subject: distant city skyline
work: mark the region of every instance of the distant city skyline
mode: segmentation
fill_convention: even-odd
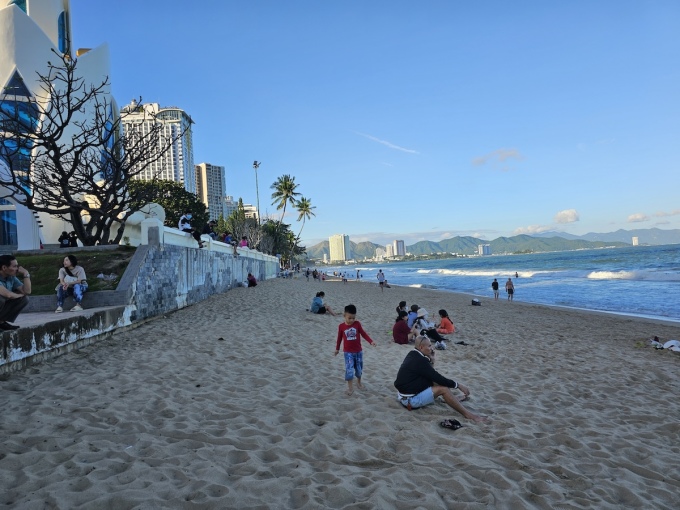
[[[603,0],[596,2],[453,2],[438,0],[419,5],[405,0],[318,2],[307,0],[283,3],[274,0],[214,2],[207,8],[176,0],[125,2],[71,0],[74,47],[95,47],[106,42],[110,50],[112,91],[120,105],[141,95],[144,102],[176,105],[192,115],[195,159],[226,167],[229,194],[251,203],[257,202],[252,162],[257,159],[261,215],[274,215],[269,186],[282,174],[294,175],[299,190],[316,207],[315,216],[304,224],[302,243],[311,246],[337,232],[345,232],[355,241],[369,240],[385,245],[398,238],[410,243],[468,235],[483,239],[553,230],[576,234],[638,228],[680,228],[680,174],[676,147],[680,134],[678,97],[680,1]],[[164,28],[171,26],[196,35],[169,50]],[[299,232],[296,211],[287,209],[284,220]],[[141,29],[140,20],[154,20]]]

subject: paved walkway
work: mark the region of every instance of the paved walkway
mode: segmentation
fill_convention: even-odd
[[[21,313],[18,317],[14,324],[18,325],[22,328],[26,328],[34,326],[40,326],[48,323],[79,316],[87,317],[92,315],[95,313],[120,307],[117,306],[91,308],[76,312],[64,311],[63,313],[45,312]]]

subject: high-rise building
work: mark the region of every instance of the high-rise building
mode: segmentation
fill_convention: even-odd
[[[351,247],[349,237],[348,235],[340,234],[330,236],[329,240],[330,262],[346,261],[352,259]]]
[[[223,199],[224,219],[228,218],[234,212],[238,209],[238,202],[234,202],[233,196],[229,195],[225,195]]]
[[[205,204],[208,209],[210,220],[218,220],[221,215],[227,219],[225,197],[225,168],[221,166],[217,166],[206,163],[201,163],[195,166],[196,180],[196,193],[199,199]]]
[[[385,255],[383,256],[390,258],[390,257],[394,257],[395,252],[394,250],[394,246],[391,244],[385,246]]]
[[[0,0],[0,112],[10,115],[17,110],[30,126],[38,126],[37,112],[29,104],[45,94],[37,73],[47,75],[49,62],[55,62],[55,54],[78,58],[75,78],[81,80],[83,87],[98,86],[110,76],[109,51],[106,44],[87,50],[83,49],[75,51],[72,47],[71,10],[69,0]],[[0,246],[4,246],[3,251],[37,249],[43,244],[56,244],[62,230],[71,230],[70,224],[62,218],[45,213],[36,213],[23,206],[18,197],[11,196],[0,200]],[[87,123],[94,117],[95,107],[91,102],[85,105],[63,132],[62,139],[67,140],[78,134],[80,123]],[[19,173],[31,174],[29,152],[21,152],[14,164]],[[112,119],[117,118],[118,107],[110,92],[110,84],[103,88],[98,100],[107,100],[114,107]],[[5,169],[0,161],[0,171]]]
[[[405,245],[403,240],[394,240],[392,244],[393,246],[393,250],[394,256],[404,256],[406,255],[405,250]]]
[[[478,246],[478,255],[483,256],[491,255],[491,248],[489,244],[481,244],[479,245]]]
[[[639,237],[635,236],[633,236],[632,239],[632,245],[634,246],[638,246],[639,244]]]
[[[158,103],[138,104],[134,99],[131,103],[122,108],[122,124],[125,135],[131,130],[139,130],[143,133],[148,132],[154,124],[160,122],[163,126],[162,134],[159,138],[159,144],[166,140],[173,140],[172,146],[156,161],[135,178],[149,181],[154,178],[179,182],[191,193],[196,193],[196,182],[193,158],[193,147],[191,126],[194,122],[188,114],[179,108],[175,107],[160,107]]]

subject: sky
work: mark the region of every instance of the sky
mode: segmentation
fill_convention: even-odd
[[[309,247],[335,234],[348,234],[353,242],[436,241],[466,234],[489,240],[517,234],[559,231],[576,234],[643,228],[680,229],[680,2],[673,0],[526,1],[386,0],[208,0],[197,2],[170,0],[70,0],[74,47],[110,46],[112,93],[121,107],[134,98],[182,108],[193,118],[194,160],[226,167],[227,194],[256,205],[255,159],[261,162],[257,175],[262,216],[281,217],[271,199],[271,184],[284,173],[294,177],[300,193],[311,201],[315,215],[303,225],[289,207],[284,219]]]

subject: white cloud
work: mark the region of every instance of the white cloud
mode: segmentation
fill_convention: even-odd
[[[526,234],[528,235],[541,233],[552,230],[552,227],[548,225],[531,225],[526,227],[520,227],[514,230],[513,233],[515,235]]]
[[[579,221],[580,219],[579,213],[574,209],[567,209],[569,210],[564,210],[557,213],[554,218],[555,222],[560,224],[571,223]]]
[[[404,152],[414,154],[419,154],[419,152],[415,150],[402,147],[394,144],[388,141],[380,139],[364,133],[357,132],[357,134],[366,138],[370,140],[384,145],[392,149],[398,150]]]
[[[505,163],[512,159],[517,160],[523,160],[524,158],[517,149],[498,149],[483,156],[479,157],[473,159],[472,164],[476,166],[481,166],[490,163],[494,164],[501,163]],[[507,170],[507,168],[503,168],[503,170]]]
[[[643,213],[636,213],[631,215],[630,215],[627,220],[630,223],[641,222],[648,221],[650,218],[646,215]]]

